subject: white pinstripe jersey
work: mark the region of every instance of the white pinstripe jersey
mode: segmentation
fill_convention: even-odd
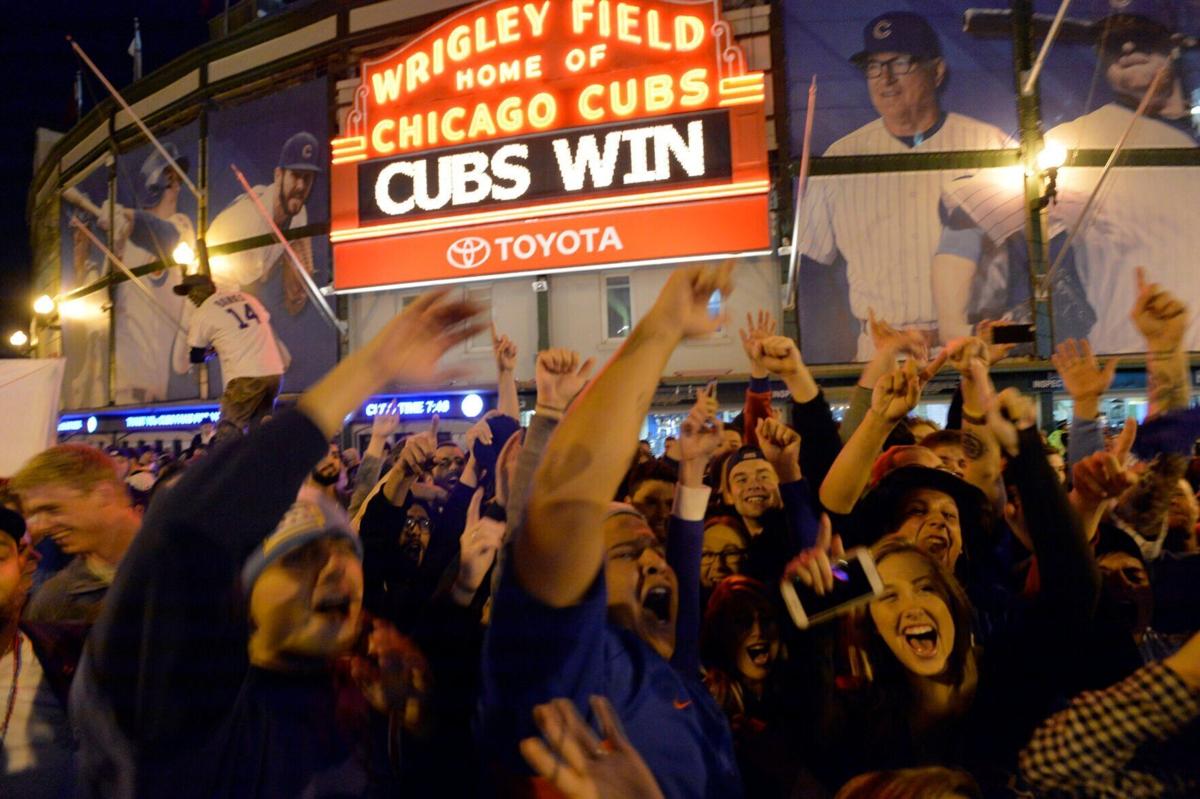
[[[931,263],[940,238],[939,200],[950,181],[966,172],[961,170],[828,176],[809,179],[803,200],[800,242],[801,254],[821,264],[832,265],[840,254],[847,262],[851,310],[857,318],[866,319],[869,307],[893,324],[933,327],[936,321],[931,285]],[[941,127],[927,139],[912,147],[891,135],[879,118],[835,142],[824,154],[830,156],[993,149],[1011,146],[1005,134],[995,126],[955,113],[948,113]],[[860,344],[858,359],[868,359],[871,353]]]
[[[1200,208],[1200,169],[1183,167],[1114,168],[1091,211],[1091,218],[1073,245],[1075,265],[1097,320],[1088,337],[1095,351],[1106,353],[1143,351],[1145,344],[1128,316],[1136,295],[1134,266],[1145,265],[1152,279],[1182,298],[1194,312],[1184,344],[1191,350],[1200,349],[1200,287],[1195,261],[1200,250],[1200,226],[1194,222],[1195,209]],[[948,209],[960,209],[996,244],[1023,231],[1025,213],[1021,178],[999,182],[1000,175],[985,171],[954,185],[944,200]],[[1134,113],[1122,105],[1110,104],[1047,132],[1045,139],[1072,149],[1109,149],[1116,145]],[[1049,207],[1048,225],[1051,237],[1072,230],[1102,171],[1099,167],[1068,167],[1059,171],[1057,203]],[[1195,140],[1182,130],[1153,119],[1141,119],[1133,129],[1126,148],[1188,148],[1196,146]]]

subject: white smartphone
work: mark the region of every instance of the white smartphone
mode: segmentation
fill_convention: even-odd
[[[833,591],[818,596],[809,586],[799,580],[785,579],[781,582],[781,592],[789,612],[796,626],[802,629],[838,616],[881,595],[882,585],[873,557],[868,549],[857,547],[831,563],[834,580]]]

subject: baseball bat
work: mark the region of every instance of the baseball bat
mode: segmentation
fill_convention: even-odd
[[[63,190],[62,195],[63,200],[81,209],[94,217],[98,220],[101,219],[101,210],[85,195],[76,188],[72,187]]]

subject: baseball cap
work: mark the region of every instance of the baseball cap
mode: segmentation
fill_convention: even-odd
[[[22,515],[11,509],[4,506],[0,506],[0,530],[12,537],[19,544],[26,531],[26,526],[25,521]]]
[[[868,22],[863,31],[863,49],[851,56],[850,61],[857,64],[873,53],[890,52],[906,53],[920,58],[929,59],[941,56],[940,44],[936,33],[924,17],[910,12],[895,11],[882,14]]]
[[[323,171],[320,163],[321,153],[318,141],[311,133],[303,131],[293,135],[285,142],[281,151],[278,166],[279,168],[295,171],[304,171],[319,172]]]
[[[199,286],[215,286],[210,276],[203,273],[192,273],[184,276],[179,284],[173,288],[174,293],[181,296],[186,296],[192,287]]]
[[[155,147],[143,162],[140,171],[140,202],[143,207],[152,207],[157,205],[163,191],[166,187],[165,175],[171,165]],[[181,155],[177,146],[171,142],[164,142],[163,148],[185,174],[190,170],[190,163],[187,157]]]
[[[357,536],[352,530],[346,513],[337,505],[315,491],[302,490],[297,500],[287,511],[275,529],[246,560],[241,574],[243,587],[248,592],[266,567],[288,553],[308,543],[324,537],[343,538],[352,542],[358,557],[362,559],[362,546]]]
[[[1100,22],[1113,22],[1129,25],[1134,25],[1139,22],[1148,22],[1158,26],[1168,33],[1176,32],[1179,27],[1174,8],[1163,0],[1100,0]]]

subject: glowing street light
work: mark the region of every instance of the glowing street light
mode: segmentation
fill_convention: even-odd
[[[16,330],[9,336],[9,341],[12,346],[16,348],[22,348],[26,346],[29,340],[27,335],[24,331]]]
[[[174,249],[172,253],[173,260],[179,265],[188,266],[194,263],[196,259],[195,252],[189,243],[185,241],[181,241]]]
[[[52,314],[55,308],[55,301],[48,295],[44,294],[35,299],[33,305],[33,309],[37,314],[45,316]]]
[[[1066,160],[1067,156],[1066,148],[1062,145],[1056,142],[1046,142],[1043,148],[1037,155],[1037,166],[1040,171],[1045,172],[1062,167]]]

